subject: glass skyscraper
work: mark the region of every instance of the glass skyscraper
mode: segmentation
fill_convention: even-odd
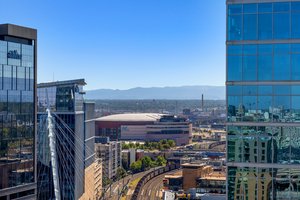
[[[228,136],[227,147],[227,190],[228,200],[247,199],[251,200],[292,199],[300,199],[300,1],[292,0],[227,0],[227,77],[226,81],[227,91],[227,132]]]
[[[27,28],[9,24],[0,25],[0,200],[15,199],[34,199],[36,191],[36,154],[35,150],[36,120],[36,103],[35,99],[36,87],[36,46],[37,32],[35,29]]]

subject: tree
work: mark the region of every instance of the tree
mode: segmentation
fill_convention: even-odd
[[[150,142],[146,141],[144,145],[146,148],[149,148],[150,144]]]
[[[102,183],[104,187],[112,183],[112,180],[107,177],[108,176],[103,176],[102,181]]]
[[[129,144],[129,148],[135,148],[135,144],[131,142]]]
[[[167,140],[165,139],[159,141],[161,142],[159,143],[163,144],[167,144]]]
[[[140,147],[140,143],[135,143],[136,148],[139,148]]]
[[[125,143],[122,144],[122,149],[129,149],[129,145]]]
[[[120,167],[117,169],[117,171],[116,175],[117,179],[121,179],[125,177],[127,174],[124,168]]]
[[[162,156],[158,156],[156,160],[156,164],[159,166],[165,166],[167,162],[165,158]]]
[[[152,160],[149,156],[145,156],[141,159],[142,165],[142,170],[145,170],[151,167]]]
[[[175,147],[176,145],[175,141],[173,140],[168,140],[167,142],[170,147]]]
[[[170,149],[170,148],[169,144],[164,144],[162,145],[163,149]]]
[[[142,164],[141,160],[137,160],[139,161],[133,162],[130,166],[130,170],[131,168],[132,172],[136,173],[141,171],[142,169]]]

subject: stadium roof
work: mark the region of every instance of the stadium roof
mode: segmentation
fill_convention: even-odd
[[[114,122],[121,121],[126,121],[126,122],[130,121],[134,122],[139,121],[154,121],[152,122],[159,120],[163,115],[164,114],[152,113],[130,113],[128,114],[119,114],[111,115],[103,117],[101,117],[94,120],[97,121],[116,121]]]

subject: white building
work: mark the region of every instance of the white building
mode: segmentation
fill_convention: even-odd
[[[117,170],[120,166],[121,168],[121,153],[122,151],[121,142],[113,141],[109,141],[106,143],[95,143],[95,149],[97,157],[102,159],[102,165],[103,173],[103,177],[110,178],[108,179],[113,179],[117,174]]]

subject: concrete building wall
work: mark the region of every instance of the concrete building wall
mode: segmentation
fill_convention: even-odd
[[[121,167],[122,156],[121,152],[122,152],[121,146],[121,142],[110,142],[106,144],[97,143],[95,144],[96,148],[96,154],[97,158],[101,158],[102,159],[103,175],[104,176],[110,179],[111,179],[116,176],[117,170],[120,166]]]
[[[147,129],[145,125],[122,125],[121,128],[121,140],[144,140],[146,139],[146,135]]]
[[[202,165],[196,164],[184,164],[182,165],[183,173],[183,189],[186,191],[191,188],[196,188],[197,186],[197,178],[199,178],[203,176],[212,172],[213,170],[211,166]]]
[[[136,149],[132,148],[129,149],[130,157],[130,164],[128,165],[130,165],[134,162],[136,161]]]
[[[84,159],[85,161],[84,154],[84,143],[83,145],[84,137],[84,113],[83,112],[75,114],[75,137],[78,139],[75,139],[75,173],[74,177],[75,181],[75,188],[74,193],[75,199],[79,199],[82,195],[84,191],[84,180]]]
[[[102,191],[102,164],[100,159],[98,159],[98,160],[92,163],[92,164],[85,168],[85,172],[84,185],[85,190],[83,194],[79,199],[80,200],[97,200],[101,197]]]
[[[95,122],[96,121],[90,120],[94,118],[95,114],[95,103],[86,102],[84,103],[85,117],[85,141],[85,167],[87,167],[95,161],[95,137]]]

